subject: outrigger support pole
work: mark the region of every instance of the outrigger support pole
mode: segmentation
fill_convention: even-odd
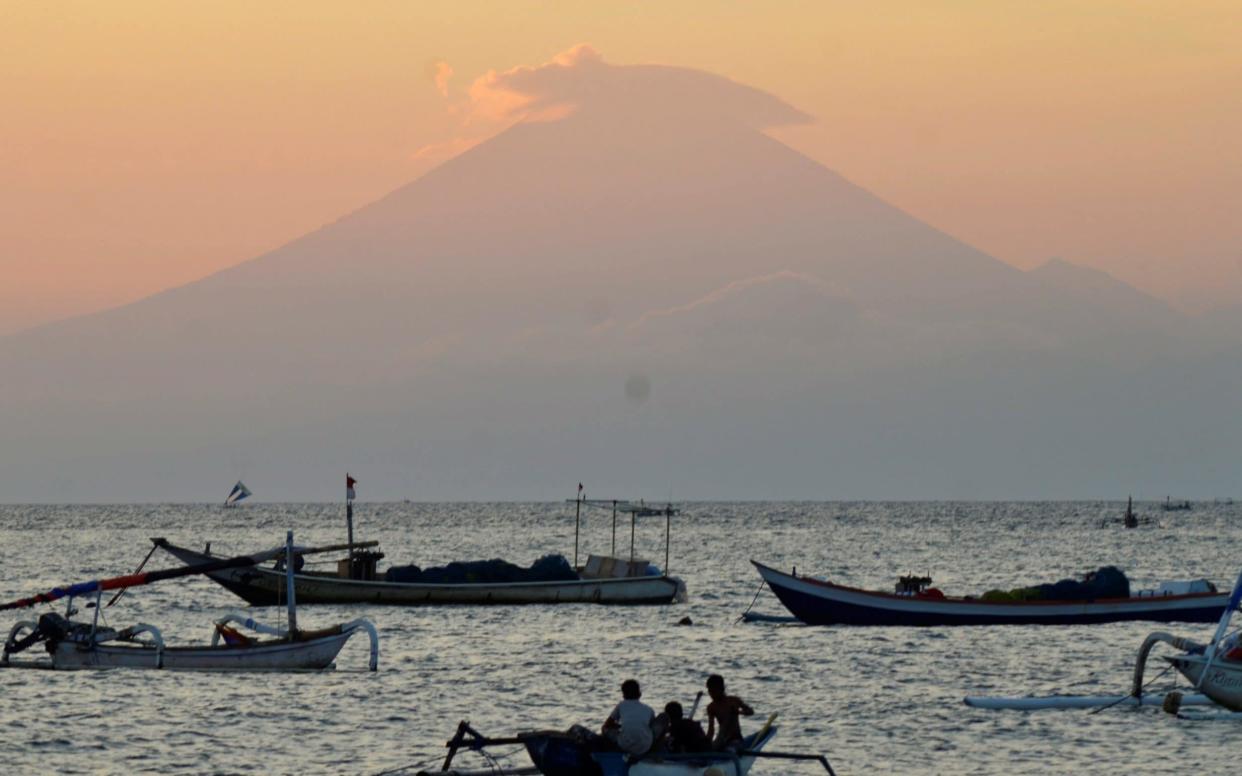
[[[815,761],[820,763],[825,769],[830,776],[835,776],[835,773],[825,756],[821,755],[759,751],[742,750],[737,752],[738,756],[748,756],[758,758],[764,758],[807,761]]]
[[[525,743],[520,737],[490,739],[480,733],[471,726],[467,720],[461,720],[455,734],[445,745],[449,751],[440,771],[449,771],[452,762],[459,749],[464,748],[473,751],[478,751],[490,745],[509,745]]]

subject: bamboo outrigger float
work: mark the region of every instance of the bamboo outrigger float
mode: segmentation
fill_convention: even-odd
[[[167,646],[158,627],[140,624],[119,630],[99,625],[103,593],[165,580],[245,566],[268,559],[294,557],[292,530],[288,533],[285,547],[256,555],[224,559],[196,565],[80,583],[5,604],[0,609],[22,608],[67,598],[65,615],[47,611],[36,620],[18,622],[8,633],[0,659],[0,667],[49,668],[58,670],[125,668],[201,671],[274,671],[319,670],[328,669],[351,636],[360,631],[367,632],[371,643],[370,670],[377,670],[379,636],[370,621],[360,619],[318,630],[299,630],[296,617],[296,594],[286,585],[287,629],[264,625],[236,612],[216,621],[211,644],[200,646]],[[75,598],[93,597],[94,615],[90,623],[73,621]],[[42,642],[50,659],[14,663],[10,657]],[[256,639],[240,634],[235,625],[273,638]],[[303,548],[298,553],[325,551],[336,548]]]
[[[679,512],[671,506],[654,508],[626,501],[591,502],[581,497],[575,500],[575,557],[572,566],[561,560],[564,576],[556,579],[489,582],[432,582],[391,580],[376,570],[383,553],[374,550],[378,542],[354,542],[353,510],[354,478],[347,478],[346,518],[348,542],[339,547],[348,551],[333,571],[296,570],[292,583],[301,604],[348,604],[361,603],[406,606],[433,605],[509,605],[591,603],[605,605],[660,605],[685,600],[685,583],[668,574],[671,539],[671,517]],[[278,605],[285,581],[284,569],[259,563],[222,567],[205,573],[210,578],[254,606]],[[612,556],[589,555],[584,565],[577,563],[582,506],[611,505],[614,511]],[[634,521],[642,515],[664,515],[666,519],[665,569],[659,569],[634,554]],[[207,550],[198,551],[178,546],[159,536],[151,541],[188,565],[208,564],[218,559]],[[616,513],[630,513],[632,518],[630,557],[616,557]]]

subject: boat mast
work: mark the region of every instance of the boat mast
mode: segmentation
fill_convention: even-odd
[[[354,485],[356,481],[347,471],[347,536],[349,567],[349,574],[351,578],[354,576],[354,553],[353,508],[352,504],[355,496]]]
[[[290,641],[295,638],[297,631],[295,590],[293,542],[293,531],[289,530],[287,534],[284,560],[285,564],[286,576],[288,628]],[[351,554],[352,552],[352,534],[351,536]]]
[[[614,558],[616,557],[616,539],[617,517],[617,501],[615,498],[612,503],[612,546],[610,556]]]
[[[575,501],[575,537],[574,558],[573,567],[575,571],[578,569],[580,522],[581,507],[584,496],[583,484],[579,482],[577,497]]]
[[[664,573],[667,577],[669,573],[671,535],[671,521],[672,511],[671,504],[666,506],[666,555],[664,569]]]

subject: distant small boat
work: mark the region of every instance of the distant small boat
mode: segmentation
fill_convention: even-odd
[[[1218,592],[1206,582],[1163,583],[1161,588],[1126,598],[1066,601],[1062,600],[990,601],[979,598],[948,597],[938,593],[891,593],[853,588],[809,577],[786,573],[752,561],[768,586],[787,609],[803,623],[815,625],[960,626],[968,625],[1035,624],[1052,625],[1089,624],[1141,620],[1167,622],[1209,622],[1217,620],[1229,599],[1228,594]]]
[[[1171,496],[1166,496],[1166,500],[1161,506],[1164,511],[1189,511],[1193,509],[1192,501],[1187,500],[1180,500],[1174,503],[1171,499]]]
[[[252,493],[243,482],[239,480],[235,485],[224,502],[223,506],[228,507],[234,506],[239,502],[251,496]]]
[[[1100,522],[1100,528],[1108,528],[1115,525],[1120,525],[1127,529],[1134,529],[1142,526],[1161,527],[1158,521],[1149,516],[1141,516],[1134,511],[1132,497],[1128,497],[1126,510],[1121,517],[1105,517]]]

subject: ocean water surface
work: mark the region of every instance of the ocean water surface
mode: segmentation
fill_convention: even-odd
[[[637,677],[651,706],[692,701],[708,673],[723,673],[731,689],[758,710],[747,730],[779,711],[776,749],[827,754],[839,774],[910,773],[989,774],[1224,772],[1235,770],[1242,723],[1181,721],[1154,709],[1114,709],[1092,715],[1082,711],[992,712],[964,707],[965,694],[1125,693],[1137,646],[1156,628],[1207,639],[1212,626],[1129,623],[1097,626],[900,629],[736,623],[759,587],[749,558],[858,586],[889,589],[899,573],[926,572],[950,595],[1052,581],[1110,564],[1121,566],[1139,587],[1169,578],[1206,577],[1227,588],[1242,566],[1238,551],[1242,506],[1206,503],[1189,512],[1162,513],[1154,504],[1137,505],[1154,523],[1131,531],[1100,522],[1122,514],[1124,503],[1055,503],[701,503],[688,505],[674,523],[670,570],[688,585],[688,603],[658,607],[543,606],[410,608],[306,606],[298,622],[307,629],[365,615],[381,630],[380,671],[368,673],[365,636],[350,641],[333,671],[316,674],[187,674],[150,671],[66,672],[0,670],[0,759],[11,773],[178,773],[371,774],[399,768],[439,767],[444,743],[462,718],[493,735],[582,723],[595,728],[618,699],[621,680]],[[278,544],[291,527],[300,545],[344,541],[342,505],[255,504],[228,510],[206,505],[0,506],[1,600],[25,596],[65,583],[130,572],[159,535],[192,547],[211,541],[214,552],[251,552]],[[524,565],[547,553],[573,553],[573,507],[542,504],[362,504],[355,507],[358,536],[380,540],[387,563],[430,565],[499,556]],[[212,619],[236,610],[276,623],[282,611],[252,608],[205,578],[135,589],[106,613],[114,627],[144,622],[159,626],[170,644],[209,641]],[[610,551],[611,516],[585,513],[581,554]],[[641,519],[635,541],[640,555],[663,564],[664,518]],[[810,766],[768,762],[756,774],[816,773]],[[754,608],[772,614],[786,613],[766,591]],[[629,523],[621,523],[618,550],[629,553]],[[176,565],[157,552],[148,568]],[[7,611],[4,628],[31,614]],[[460,765],[484,766],[466,755]]]

